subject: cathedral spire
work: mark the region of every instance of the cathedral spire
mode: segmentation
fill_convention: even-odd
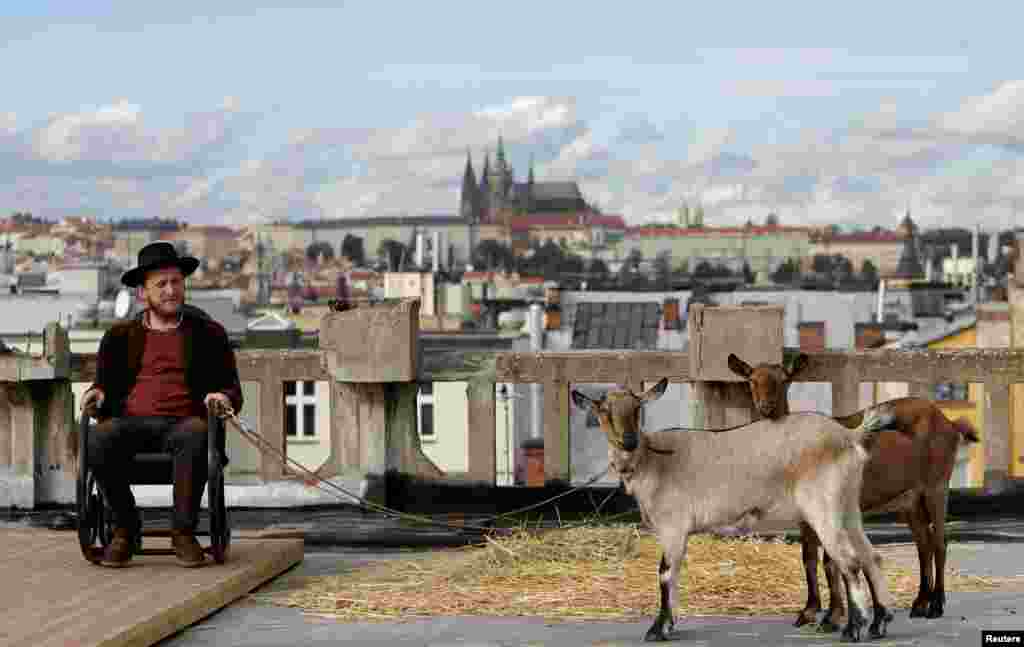
[[[480,178],[480,185],[481,193],[485,195],[489,194],[489,177],[490,173],[489,152],[485,152],[485,159]]]
[[[499,134],[497,146],[496,161],[499,172],[503,172],[506,167],[506,160],[503,143],[503,137]]]
[[[462,186],[460,201],[460,212],[464,218],[469,218],[475,216],[477,212],[478,200],[478,188],[476,179],[472,164],[471,153],[467,148],[467,157]]]

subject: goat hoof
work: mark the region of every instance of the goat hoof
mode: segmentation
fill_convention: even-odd
[[[941,618],[944,614],[944,607],[942,603],[932,602],[929,606],[925,615],[929,619]]]
[[[885,637],[887,633],[887,626],[895,617],[887,608],[876,613],[875,617],[869,629],[869,635],[871,639],[876,639]]]
[[[804,609],[799,613],[793,627],[800,627],[805,625],[815,623],[818,610],[816,609]]]
[[[841,636],[852,642],[861,642],[862,624],[860,623],[849,622],[843,630]]]
[[[644,639],[645,642],[663,642],[669,640],[668,636],[662,627],[658,626],[652,626],[646,633]]]
[[[913,602],[911,608],[909,615],[910,618],[927,617],[929,609],[931,603],[930,596],[922,593],[918,595]]]
[[[817,629],[818,633],[834,633],[840,629],[840,625],[834,621],[830,618],[826,617],[818,624]]]

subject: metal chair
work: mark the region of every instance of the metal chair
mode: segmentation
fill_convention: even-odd
[[[112,513],[88,463],[88,440],[92,425],[89,417],[83,413],[80,420],[79,449],[80,468],[78,474],[76,496],[76,508],[78,516],[78,533],[81,550],[87,560],[92,561],[97,547],[104,548],[111,542],[113,531]],[[203,551],[211,555],[217,564],[223,564],[227,559],[231,532],[224,491],[224,468],[228,463],[225,451],[225,421],[208,411],[208,468],[206,489],[208,502],[209,531],[196,530],[196,537],[210,536],[210,544]],[[173,457],[170,452],[160,453],[138,453],[128,467],[130,485],[173,485]],[[170,537],[171,528],[143,529],[141,519],[135,534],[136,542],[134,555],[174,555],[173,548],[142,548],[142,537]]]

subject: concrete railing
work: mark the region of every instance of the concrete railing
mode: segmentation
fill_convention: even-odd
[[[243,350],[236,352],[241,380],[259,382],[259,431],[275,446],[286,452],[283,389],[286,380],[331,382],[330,456],[319,472],[321,477],[371,476],[393,471],[432,479],[444,476],[421,451],[416,422],[416,393],[419,382],[467,381],[469,479],[494,484],[496,471],[495,383],[538,383],[543,385],[543,472],[546,483],[570,479],[570,386],[575,383],[624,383],[636,388],[664,377],[675,383],[693,382],[690,359],[685,352],[629,351],[581,352],[452,352],[415,350],[414,379],[390,382],[361,382],[348,368],[340,369],[330,347],[317,350]],[[71,383],[92,381],[95,371],[95,355],[71,355],[67,350],[67,336],[56,323],[47,328],[41,355],[0,354],[0,506],[32,507],[40,503],[73,501],[76,464]],[[797,381],[830,383],[833,413],[847,413],[859,408],[861,383],[908,382],[911,394],[925,394],[934,382],[984,383],[983,430],[986,490],[998,491],[1006,484],[1012,463],[1024,460],[1022,447],[1012,451],[1010,386],[1024,381],[1024,351],[1004,349],[969,349],[944,351],[892,350],[810,353],[810,364]],[[704,420],[709,426],[729,423],[744,411],[726,397],[705,403]],[[269,455],[261,461],[261,479],[266,483],[293,478]],[[704,390],[701,397],[713,397],[715,390]]]

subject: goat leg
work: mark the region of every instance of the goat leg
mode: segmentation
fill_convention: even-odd
[[[873,619],[869,629],[869,637],[873,639],[884,638],[887,632],[887,626],[894,620],[894,615],[886,605],[884,599],[880,598],[880,593],[876,587],[876,583],[880,581],[883,576],[881,572],[881,556],[876,554],[872,562],[866,570],[868,587],[873,601]]]
[[[820,543],[817,533],[805,522],[800,522],[800,530],[801,548],[807,586],[807,601],[805,607],[798,615],[793,625],[797,627],[816,622],[818,613],[821,609],[821,603],[819,595],[818,578],[818,550]]]
[[[906,520],[910,528],[919,558],[919,591],[911,606],[909,617],[914,618],[927,616],[932,593],[932,586],[933,543],[926,513],[924,509],[925,503],[923,499],[914,502],[905,514]]]
[[[677,605],[679,574],[686,553],[689,531],[684,531],[676,538],[663,544],[663,552],[659,568],[659,582],[661,597],[661,606],[657,617],[645,636],[645,641],[664,641],[669,640],[669,633],[673,632],[675,628],[674,610]]]
[[[665,641],[669,639],[665,629],[667,624],[669,631],[674,630],[674,621],[671,604],[672,599],[670,566],[663,552],[659,566],[660,609],[657,617],[645,635],[644,641]]]
[[[830,592],[830,603],[829,608],[818,625],[817,630],[822,633],[832,633],[840,630],[841,626],[846,622],[847,616],[845,599],[846,595],[844,580],[840,575],[835,563],[827,551],[823,551],[823,567]]]
[[[926,509],[929,515],[931,523],[931,544],[934,563],[934,584],[926,616],[930,619],[942,617],[944,613],[945,593],[944,585],[947,550],[944,528],[948,494],[948,477],[938,492],[929,493],[925,498],[927,505]]]
[[[848,639],[852,642],[860,642],[863,628],[867,623],[867,619],[861,611],[859,606],[854,599],[854,588],[859,586],[859,571],[854,570],[849,573],[849,575],[843,574],[847,597],[848,621],[842,632],[842,637]]]

